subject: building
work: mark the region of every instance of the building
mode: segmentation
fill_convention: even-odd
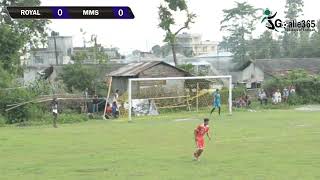
[[[72,63],[71,60],[71,56],[73,52],[72,36],[50,36],[49,38],[48,36],[48,41],[47,48],[41,48],[35,49],[30,52],[30,56],[28,61],[25,64],[28,66],[59,65]]]
[[[195,34],[183,33],[176,36],[176,40],[177,46],[176,44],[177,52],[182,52],[185,54],[191,54],[195,56],[205,54],[211,53],[217,51],[218,42],[211,41],[207,40],[208,41],[202,41],[202,36],[199,34]]]
[[[112,77],[112,89],[113,93],[117,89],[123,92],[128,90],[128,78],[144,78],[167,77],[179,77],[192,76],[191,74],[181,69],[171,65],[162,61],[154,61],[150,62],[146,62],[132,63],[122,67],[110,73],[106,74],[107,77]],[[178,93],[184,90],[184,81],[181,80],[177,81],[172,80],[168,81],[165,80],[161,81],[143,81],[136,83],[132,85],[132,92],[134,96],[142,92],[142,89],[144,89],[143,93],[148,91],[151,92],[151,88],[157,87],[157,91],[158,90],[163,87],[164,93],[168,94],[173,93]]]
[[[253,88],[260,87],[260,84],[267,79],[272,78],[270,77],[284,76],[288,74],[288,72],[295,70],[302,69],[306,71],[310,74],[320,74],[320,58],[280,58],[278,59],[258,59],[254,61],[250,62],[239,68],[239,71],[232,73],[233,77],[234,83],[238,83],[245,84],[249,88]]]

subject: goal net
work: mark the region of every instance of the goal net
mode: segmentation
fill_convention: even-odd
[[[221,96],[221,104],[231,115],[232,111],[232,77],[229,75],[225,76],[205,76],[183,77],[146,78],[131,78],[128,82],[128,120],[130,121],[137,116],[153,115],[155,116],[171,112],[196,111],[194,112],[203,111],[209,111],[213,103],[213,95],[217,88]]]

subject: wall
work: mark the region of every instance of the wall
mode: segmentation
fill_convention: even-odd
[[[54,43],[54,39],[56,39],[56,43],[57,51],[61,52],[64,56],[67,55],[71,56],[73,49],[72,37],[66,36],[59,36],[55,37],[48,37],[48,50],[53,50],[54,52],[55,48]]]
[[[252,62],[249,66],[242,71],[242,81],[247,82],[247,87],[251,87],[251,83],[256,82],[260,82],[264,81],[264,72],[258,67],[256,67]]]

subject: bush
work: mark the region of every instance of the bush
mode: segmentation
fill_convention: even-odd
[[[88,117],[86,115],[82,114],[60,114],[58,117],[58,123],[66,124],[73,123],[83,122],[88,121]]]
[[[263,87],[269,97],[271,97],[273,92],[278,89],[282,90],[285,87],[294,86],[296,91],[295,95],[290,95],[288,101],[289,104],[292,105],[304,104],[313,103],[320,103],[320,76],[314,76],[308,75],[305,71],[301,70],[297,70],[290,72],[287,76],[277,77],[269,80],[264,83]]]
[[[4,117],[0,115],[0,127],[4,126],[5,124],[5,118]]]
[[[23,122],[28,121],[31,115],[30,110],[30,108],[31,110],[33,105],[31,104],[24,105],[6,112],[5,110],[7,107],[7,105],[18,103],[20,103],[32,100],[34,96],[26,89],[16,89],[14,90],[6,91],[0,94],[0,100],[1,98],[0,105],[0,113],[5,116],[7,120],[6,123],[10,124]]]
[[[244,95],[246,95],[246,88],[243,86],[239,86],[232,89],[232,100],[238,99],[239,98]],[[221,99],[223,104],[228,104],[229,94],[228,88],[224,88],[226,87],[222,88],[220,93],[221,95]]]

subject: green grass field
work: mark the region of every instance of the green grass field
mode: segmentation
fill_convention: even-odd
[[[105,121],[92,121],[76,124],[60,125],[58,129],[54,129],[48,126],[34,126],[21,128],[15,127],[8,127],[0,128],[0,180],[12,179],[17,180],[35,179],[44,180],[52,179],[83,180],[101,179],[112,180],[122,179],[153,180],[161,179],[168,180],[196,180],[200,179],[235,180],[253,180],[273,179],[286,180],[299,179],[303,180],[314,179],[320,179],[320,112],[297,112],[293,110],[274,110],[259,112],[235,112],[233,116],[223,115],[210,123],[214,139],[210,142],[206,141],[207,146],[200,162],[192,161],[192,154],[195,148],[193,137],[193,130],[205,114],[197,113],[191,113],[171,114],[154,118],[141,118],[132,123],[128,123],[123,120]]]

